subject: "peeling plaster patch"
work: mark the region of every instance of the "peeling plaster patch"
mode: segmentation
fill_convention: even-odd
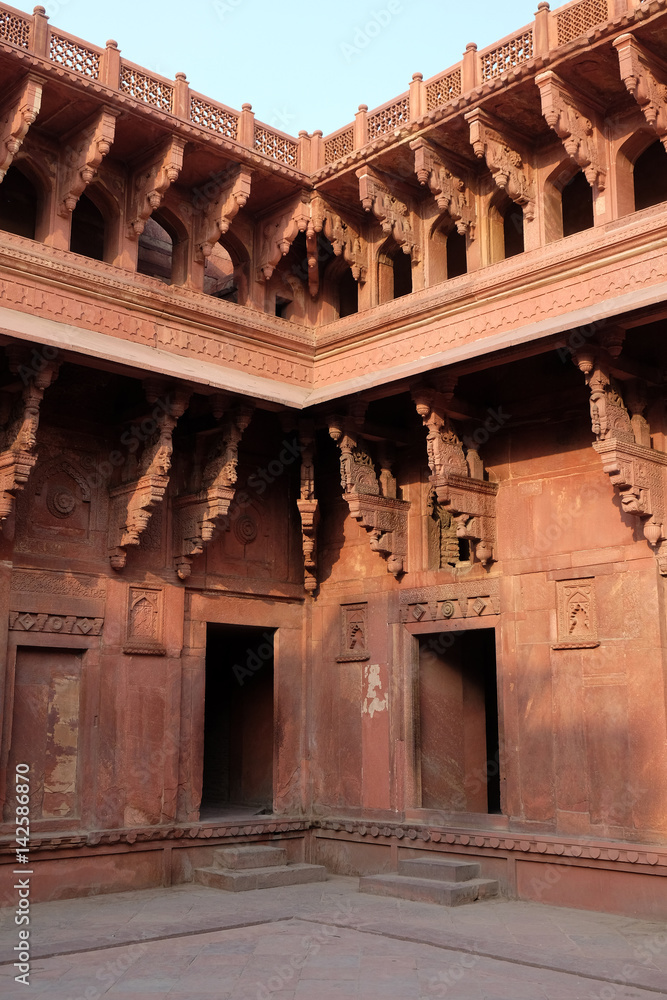
[[[382,689],[379,664],[369,664],[364,666],[364,676],[366,693],[361,713],[369,715],[372,719],[376,712],[386,711],[388,707],[388,697],[386,693],[382,697]]]

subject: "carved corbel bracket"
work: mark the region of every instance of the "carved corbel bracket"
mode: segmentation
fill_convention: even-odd
[[[477,453],[466,458],[462,444],[452,425],[446,410],[447,396],[432,389],[422,389],[413,391],[413,398],[417,411],[427,431],[427,450],[429,467],[431,472],[429,479],[439,503],[455,519],[457,537],[466,539],[474,543],[475,556],[486,567],[494,560],[495,532],[495,503],[498,485],[470,475],[470,465],[475,472],[481,464]]]
[[[604,142],[598,114],[585,102],[581,96],[559,79],[553,71],[548,71],[537,76],[535,81],[540,90],[543,115],[547,123],[562,141],[568,155],[583,171],[591,187],[597,185],[598,191],[604,191],[606,184],[607,168]]]
[[[343,496],[348,505],[351,515],[369,532],[371,549],[381,554],[387,561],[387,570],[398,578],[406,571],[408,514],[411,503],[395,498],[395,481],[388,471],[386,459],[382,461],[383,472],[379,480],[376,474],[373,459],[358,442],[357,426],[362,422],[358,413],[358,419],[329,417],[329,433],[340,449],[341,482],[343,487]],[[394,495],[383,495],[383,490],[387,490]]]
[[[636,398],[637,413],[631,418],[620,394],[604,365],[589,351],[582,351],[575,355],[575,362],[585,376],[591,395],[590,405],[592,430],[596,438],[593,446],[601,458],[604,471],[617,492],[623,512],[640,520],[644,536],[655,553],[660,573],[667,576],[667,529],[665,503],[667,492],[667,456],[642,442],[650,441],[650,430],[641,414],[643,400]],[[637,397],[641,395],[634,386],[633,395]]]
[[[30,126],[36,119],[41,107],[43,80],[29,73],[4,103],[0,111],[0,182],[4,179],[6,173],[21,145]]]
[[[301,519],[304,563],[304,587],[311,595],[317,587],[317,560],[316,551],[317,529],[319,518],[319,505],[315,493],[314,470],[314,426],[312,421],[299,421],[299,440],[301,452],[300,495],[297,504]]]
[[[174,517],[173,548],[175,568],[179,579],[184,580],[190,578],[193,558],[203,553],[204,547],[224,527],[236,490],[239,442],[251,419],[253,411],[252,406],[241,406],[222,417],[219,432],[210,449],[202,472],[200,488],[196,492],[176,498],[173,503]]]
[[[667,66],[651,54],[630,34],[622,34],[612,41],[618,53],[620,74],[625,86],[640,108],[648,124],[652,128],[663,143],[667,145]]]
[[[311,218],[309,194],[301,191],[296,202],[292,202],[291,206],[279,216],[273,218],[265,223],[262,228],[262,245],[259,257],[257,280],[261,282],[268,282],[282,257],[286,256],[299,232],[306,232]]]
[[[228,230],[239,211],[245,206],[250,195],[251,188],[252,170],[246,167],[238,166],[229,176],[228,182],[221,187],[216,197],[213,198],[198,220],[198,233],[196,241],[196,257],[202,263],[211,253],[213,247]]]
[[[368,166],[364,166],[355,171],[359,182],[360,200],[365,211],[373,214],[380,223],[384,234],[392,236],[395,241],[414,261],[418,259],[419,249],[416,243],[411,218],[410,208],[389,190],[383,179]]]
[[[144,383],[148,402],[155,407],[145,421],[153,425],[153,430],[145,444],[138,463],[136,478],[110,489],[109,546],[109,556],[112,569],[121,570],[126,566],[128,547],[139,545],[141,536],[147,527],[154,509],[163,499],[168,486],[173,448],[172,436],[178,420],[187,408],[190,393],[180,388],[170,390],[166,383],[150,380]]]
[[[109,151],[114,140],[116,120],[120,112],[114,109],[104,108],[89,124],[66,141],[66,167],[59,187],[58,212],[62,217],[67,218],[76,206],[78,199],[94,178],[103,159]]]
[[[128,234],[130,238],[137,238],[143,233],[146,223],[152,212],[158,209],[169,186],[176,181],[182,168],[186,140],[173,136],[169,142],[136,170],[129,186],[129,200],[127,218],[129,219]]]
[[[420,183],[424,186],[428,185],[439,209],[447,212],[456,225],[457,231],[474,239],[475,227],[475,215],[474,200],[470,198],[466,183],[445,162],[440,154],[424,139],[417,139],[409,144],[415,155],[415,172]]]
[[[22,392],[13,399],[11,393],[0,393],[0,526],[14,510],[16,494],[25,487],[32,469],[37,461],[37,435],[40,407],[46,389],[55,381],[59,368],[59,361],[42,361],[36,371],[28,350],[20,345],[11,345],[6,349],[9,356],[10,368],[14,374],[21,374],[24,384]]]
[[[367,245],[360,235],[331,207],[325,203],[321,196],[315,195],[311,204],[311,215],[313,227],[317,233],[322,231],[332,245],[335,256],[342,257],[349,264],[353,277],[359,284],[363,284],[367,278],[368,260],[368,252]]]
[[[520,148],[520,142],[509,136],[507,128],[487,113],[478,108],[464,115],[470,126],[470,142],[477,157],[485,160],[495,183],[498,188],[505,191],[512,201],[522,206],[527,220],[532,221],[535,215],[535,206],[536,192],[532,168],[525,160]]]

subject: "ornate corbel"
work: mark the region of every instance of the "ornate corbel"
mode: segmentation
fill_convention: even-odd
[[[109,151],[114,140],[116,120],[120,112],[114,109],[104,108],[81,130],[69,138],[66,147],[65,168],[59,188],[58,207],[58,214],[66,219],[74,209],[81,195],[94,178],[103,159]]]
[[[632,35],[626,33],[615,38],[612,43],[618,52],[620,75],[628,91],[636,101],[650,127],[667,148],[667,65],[648,52]]]
[[[603,470],[609,477],[618,494],[623,512],[637,518],[642,526],[644,536],[654,551],[661,574],[667,576],[667,529],[665,503],[667,471],[667,455],[650,447],[650,432],[641,411],[645,402],[635,386],[630,395],[636,397],[637,412],[632,419],[604,360],[599,359],[593,350],[584,350],[573,355],[575,362],[584,375],[590,391],[591,426],[596,439],[592,445],[602,460]]]
[[[527,221],[534,220],[536,194],[532,168],[524,161],[524,156],[520,150],[522,143],[510,135],[507,127],[485,112],[478,108],[464,115],[470,126],[470,142],[477,157],[485,160],[495,183],[498,188],[505,191],[511,200],[523,207]]]
[[[540,90],[543,115],[547,123],[562,141],[568,155],[584,173],[591,187],[597,186],[599,192],[605,189],[607,172],[606,155],[599,115],[574,89],[566,85],[553,71],[549,70],[537,76],[535,81]]]
[[[174,518],[173,531],[173,552],[175,568],[179,579],[184,580],[190,578],[193,558],[203,553],[205,547],[225,525],[230,506],[235,496],[238,462],[238,449],[241,438],[251,419],[253,411],[252,406],[241,406],[226,413],[223,407],[218,410],[219,430],[208,452],[201,476],[199,488],[196,492],[176,498],[173,503]]]
[[[415,155],[415,172],[421,185],[428,186],[440,211],[446,211],[455,223],[458,232],[462,235],[468,235],[474,240],[475,220],[474,202],[469,202],[467,184],[445,163],[440,154],[425,139],[421,138],[409,143]]]
[[[169,186],[176,181],[182,169],[184,150],[187,141],[173,135],[168,143],[141,165],[135,172],[129,186],[129,200],[127,216],[129,220],[128,232],[129,238],[137,238],[143,233],[146,222],[152,213],[158,209]]]
[[[486,567],[494,560],[495,532],[495,502],[498,485],[473,476],[471,472],[479,472],[479,457],[476,452],[467,461],[461,442],[452,425],[446,410],[447,396],[430,388],[413,391],[413,401],[427,431],[427,446],[428,462],[431,474],[429,478],[438,503],[456,522],[456,537],[473,542],[475,558]]]
[[[419,252],[411,222],[411,214],[408,205],[393,194],[379,175],[366,165],[355,171],[359,182],[360,200],[365,211],[373,214],[380,223],[383,231],[387,236],[391,235],[398,246],[415,260],[418,256]]]
[[[3,179],[21,145],[30,126],[36,119],[41,107],[43,80],[29,73],[21,82],[4,103],[0,112],[0,183]]]
[[[60,362],[54,360],[41,361],[38,368],[33,364],[27,349],[20,345],[10,345],[7,349],[11,372],[21,375],[24,385],[20,395],[7,392],[0,392],[0,526],[14,510],[16,494],[25,487],[32,469],[37,461],[36,442],[40,408],[45,390],[51,385],[57,376]]]
[[[359,442],[358,426],[362,422],[351,417],[342,418],[333,415],[329,420],[329,434],[339,447],[341,476],[343,495],[352,515],[369,532],[371,549],[381,554],[387,561],[387,570],[398,579],[406,570],[407,546],[407,521],[410,503],[396,498],[395,481],[386,467],[386,458],[382,461],[383,471],[379,481],[376,474],[373,459]],[[389,486],[388,493],[394,495],[387,495],[382,491]]]
[[[315,493],[314,470],[314,455],[315,435],[313,421],[301,420],[299,424],[299,439],[301,452],[300,495],[297,504],[301,519],[303,552],[304,558],[304,584],[306,591],[312,594],[317,586],[316,534],[319,517],[318,501]]]
[[[335,256],[343,258],[350,267],[354,279],[360,284],[364,283],[367,275],[368,261],[367,246],[358,233],[329,205],[319,195],[315,195],[311,203],[311,213],[312,225],[316,232],[322,231],[331,244]]]
[[[311,219],[310,204],[310,198],[307,192],[301,192],[296,200],[281,214],[264,223],[262,230],[262,245],[259,257],[257,280],[261,282],[268,282],[282,257],[286,256],[299,232],[306,232]]]
[[[217,196],[213,197],[205,210],[198,219],[198,233],[196,241],[196,257],[202,263],[211,253],[213,248],[223,234],[227,233],[239,210],[245,206],[250,195],[251,187],[252,170],[246,167],[239,166],[229,173],[227,183],[220,187]]]
[[[110,489],[109,546],[109,556],[112,569],[121,570],[126,564],[128,547],[139,545],[142,533],[146,530],[154,509],[163,500],[169,481],[169,473],[173,449],[172,436],[178,420],[187,408],[190,393],[180,388],[170,389],[167,384],[156,380],[146,380],[144,386],[148,403],[154,408],[147,420],[153,428],[138,459],[132,480]]]

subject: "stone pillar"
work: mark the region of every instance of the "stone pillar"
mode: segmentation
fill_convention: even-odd
[[[368,106],[364,104],[360,104],[358,110],[355,115],[354,136],[354,148],[359,149],[366,145],[368,141],[368,135],[367,118]]]
[[[178,117],[187,121],[190,121],[190,103],[189,86],[186,78],[186,74],[182,72],[178,72],[175,77],[174,94],[174,114]]]
[[[240,144],[250,149],[254,148],[254,114],[252,110],[252,105],[248,103],[244,103],[239,121],[238,134],[238,140]]]
[[[421,117],[425,112],[425,95],[423,81],[423,74],[419,73],[414,73],[409,88],[410,120],[413,121]]]
[[[106,42],[106,48],[102,58],[101,72],[100,73],[101,82],[111,89],[118,90],[120,83],[120,51],[115,40],[111,39]]]
[[[30,37],[30,50],[36,55],[48,58],[49,38],[49,32],[48,17],[43,6],[36,6],[34,9]]]
[[[465,94],[474,89],[478,84],[479,80],[477,47],[476,43],[468,43],[463,57],[462,66],[462,93]]]

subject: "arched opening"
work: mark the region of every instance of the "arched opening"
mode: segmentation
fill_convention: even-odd
[[[155,213],[146,221],[144,229],[138,241],[138,251],[137,272],[153,277],[167,284],[184,284],[187,272],[187,233],[178,219],[170,212],[165,210]]]
[[[594,223],[593,196],[592,189],[582,170],[578,171],[570,181],[562,189],[562,204],[563,236],[566,237],[593,227]]]
[[[459,233],[453,220],[446,213],[444,218],[434,224],[430,242],[429,283],[435,284],[467,273],[467,241],[465,236]]]
[[[523,208],[518,204],[511,202],[504,213],[503,219],[504,255],[506,260],[507,259],[524,252],[524,229]]]
[[[634,163],[633,175],[635,212],[663,202],[667,201],[667,153],[661,141],[657,140],[644,150]]]
[[[489,257],[492,264],[522,253],[524,248],[523,208],[512,201],[504,191],[498,191],[490,202],[488,214],[489,236]]]
[[[206,259],[204,279],[204,293],[226,301],[239,303],[239,288],[233,260],[229,252],[219,241],[213,246],[210,256]]]
[[[467,273],[467,243],[465,235],[462,234],[454,227],[449,233],[447,237],[447,278],[453,278]]]
[[[31,239],[36,239],[36,232],[39,201],[39,196],[36,188],[28,177],[15,165],[11,165],[7,171],[4,179],[0,185],[0,230]]]
[[[378,256],[379,299],[380,303],[396,299],[412,292],[412,264],[411,255],[405,252],[393,239],[388,239],[382,247]]]
[[[104,218],[100,210],[86,194],[82,194],[79,199],[72,213],[70,241],[70,251],[100,261],[105,259],[106,228]]]
[[[358,283],[355,279],[350,268],[346,267],[343,272],[338,283],[338,294],[339,316],[341,318],[358,312]]]

